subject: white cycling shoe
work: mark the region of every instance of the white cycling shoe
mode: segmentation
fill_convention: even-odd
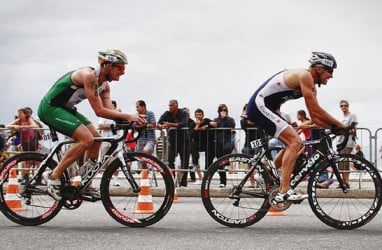
[[[300,201],[305,199],[308,198],[308,194],[306,194],[296,193],[294,190],[290,189],[285,194],[278,192],[274,198],[275,201],[279,203],[279,202],[290,201]]]

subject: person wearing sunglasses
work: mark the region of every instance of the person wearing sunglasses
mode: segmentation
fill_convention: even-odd
[[[209,159],[207,160],[212,163],[212,159],[213,160],[215,156],[217,159],[225,155],[232,153],[234,146],[231,139],[231,132],[235,127],[235,120],[228,115],[228,108],[226,104],[220,104],[217,111],[218,115],[210,124],[211,128],[216,128],[211,130],[213,134],[210,139],[214,140],[213,147],[215,148],[209,150],[208,155]],[[220,182],[220,188],[224,188],[227,183],[227,176],[225,171],[219,172]]]
[[[348,101],[344,100],[340,100],[340,108],[343,114],[342,121],[342,123],[346,125],[347,126],[351,125],[353,123],[357,124],[358,123],[357,116],[349,111],[349,105]],[[353,150],[354,146],[355,148],[356,143],[355,128],[354,130],[350,132],[354,135],[350,137],[346,145],[339,153],[344,154],[350,154]],[[349,173],[350,167],[348,161],[347,163],[343,163],[339,164],[339,169],[345,172],[342,172],[344,183],[347,188],[350,188],[350,178],[349,180],[350,172]],[[343,136],[341,136],[338,143],[340,143],[344,140]],[[339,185],[337,188],[341,188]]]
[[[316,85],[326,85],[329,79],[333,78],[333,72],[337,67],[337,63],[335,59],[331,54],[322,52],[312,52],[311,56],[309,60],[310,66],[306,69],[289,69],[283,70],[270,77],[267,81],[260,85],[251,97],[248,103],[247,112],[248,119],[254,122],[263,129],[270,135],[282,141],[285,145],[285,149],[280,151],[274,160],[276,167],[283,167],[280,188],[274,199],[279,202],[307,199],[307,195],[297,193],[289,187],[290,180],[297,158],[304,150],[301,139],[295,129],[283,119],[279,112],[277,112],[278,108],[287,101],[300,98],[304,98],[312,123],[323,128],[330,128],[334,126],[343,127],[343,123],[332,116],[320,106],[316,97],[317,91]]]

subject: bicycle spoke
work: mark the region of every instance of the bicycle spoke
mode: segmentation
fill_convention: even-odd
[[[334,160],[336,165],[331,167],[324,163],[313,172],[309,186],[311,194],[309,200],[311,206],[318,218],[328,225],[340,229],[352,229],[362,226],[370,221],[378,212],[381,206],[381,180],[378,171],[368,162],[362,159],[362,170],[354,168],[354,164],[361,161],[352,155],[339,155]],[[348,164],[353,167],[350,172],[350,189],[337,188],[340,182],[335,175],[327,174],[333,170],[332,167],[336,168],[342,164]],[[346,171],[342,171],[339,176],[340,176]]]
[[[202,197],[203,203],[208,212],[215,220],[224,225],[232,227],[243,227],[251,225],[260,220],[267,212],[269,207],[266,184],[270,182],[268,175],[263,176],[255,169],[253,173],[254,182],[250,182],[251,175],[244,181],[251,166],[252,159],[249,156],[240,154],[233,154],[222,157],[210,166],[203,180],[202,187]],[[219,186],[222,174],[222,167],[229,164],[236,166],[236,170],[229,172],[225,172],[227,179],[226,185],[223,188]],[[239,187],[243,187],[240,191]]]
[[[113,186],[112,176],[114,175],[115,171],[122,168],[121,162],[118,160],[113,162],[104,173],[101,184],[101,189],[103,204],[110,215],[117,221],[128,226],[142,227],[150,225],[160,220],[168,211],[173,201],[174,188],[171,174],[165,165],[154,157],[141,153],[128,153],[130,167],[134,166],[134,174],[127,173],[128,177],[135,179],[130,181],[124,174],[119,174],[119,187]],[[140,192],[134,192],[130,183],[137,183],[140,188]]]
[[[16,177],[27,170],[31,176],[33,175],[35,170],[40,166],[44,156],[38,153],[23,153],[11,158],[7,164],[7,167],[2,169],[1,176],[6,176],[3,181],[0,191],[0,207],[2,212],[11,220],[22,225],[37,225],[45,223],[54,217],[60,210],[62,206],[62,202],[58,202],[48,195],[45,184],[41,182],[41,178],[36,179],[37,184],[28,184],[28,180],[26,185],[20,185]]]

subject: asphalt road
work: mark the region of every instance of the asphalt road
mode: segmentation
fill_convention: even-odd
[[[50,222],[44,225],[33,227],[26,227],[17,225],[7,220],[4,216],[0,214],[0,249],[142,249],[303,249],[380,249],[382,242],[382,213],[378,214],[370,223],[359,229],[348,231],[342,231],[328,227],[316,218],[310,208],[307,201],[299,205],[294,205],[289,208],[285,216],[267,216],[262,220],[251,227],[240,229],[227,228],[214,221],[205,211],[200,198],[193,198],[179,197],[179,203],[174,203],[172,208],[165,218],[156,224],[146,228],[131,228],[121,225],[108,216],[104,210],[101,202],[94,203],[84,202],[81,207],[76,210],[63,210]]]

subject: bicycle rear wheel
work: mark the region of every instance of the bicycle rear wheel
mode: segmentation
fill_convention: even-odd
[[[237,186],[242,182],[245,175],[252,160],[250,156],[243,154],[230,154],[220,158],[209,167],[202,181],[201,195],[204,206],[211,217],[221,224],[231,227],[245,227],[254,224],[264,217],[269,209],[270,205],[268,201],[268,193],[273,185],[273,182],[266,171],[258,171],[265,168],[261,163],[253,172],[255,180],[255,186],[251,186],[249,179],[244,185],[242,190],[238,190]],[[224,171],[227,175],[226,187],[220,187],[220,176]],[[233,165],[235,169],[229,173],[224,167]]]
[[[377,215],[382,203],[381,195],[382,187],[382,183],[380,175],[378,171],[371,163],[366,160],[350,154],[337,155],[333,160],[336,166],[331,166],[328,161],[322,162],[313,172],[308,184],[309,201],[311,208],[315,214],[321,221],[330,226],[339,229],[352,229],[360,227],[368,223]],[[350,164],[350,189],[343,191],[343,189],[337,187],[339,184],[338,179],[333,172],[333,168],[338,168],[339,164]]]
[[[171,173],[167,167],[160,161],[156,157],[142,153],[126,153],[128,163],[133,172],[133,177],[142,190],[138,193],[134,193],[130,183],[124,174],[120,171],[122,167],[120,159],[114,160],[104,173],[101,182],[101,193],[103,204],[106,210],[115,220],[124,225],[132,227],[143,227],[151,225],[157,222],[165,216],[171,207],[174,195],[174,185]],[[114,185],[113,180],[115,171],[119,171],[118,179],[119,186]]]
[[[63,202],[54,200],[47,192],[46,184],[41,181],[42,177],[41,177],[35,182],[28,185],[22,185],[18,182],[18,178],[23,172],[27,171],[31,177],[40,166],[45,156],[42,154],[35,152],[29,152],[16,155],[6,161],[0,171],[0,209],[5,216],[12,221],[21,225],[30,226],[40,225],[47,222],[57,215],[62,208]],[[56,166],[56,162],[52,161],[48,164],[48,168],[52,168]]]

